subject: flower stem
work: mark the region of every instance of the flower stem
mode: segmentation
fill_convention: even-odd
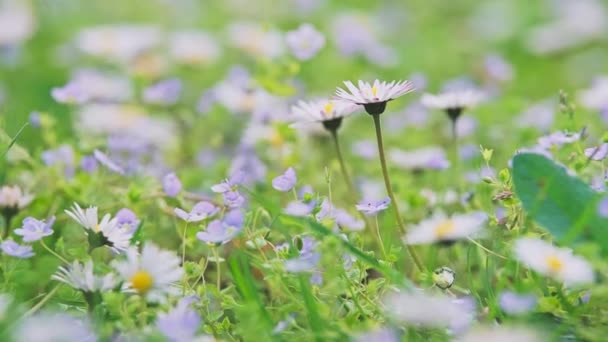
[[[44,248],[50,253],[66,264],[67,264],[71,263],[68,261],[60,255],[47,246],[41,238],[40,242],[43,247]]]
[[[406,230],[403,221],[399,212],[398,203],[393,193],[385,157],[381,127],[380,118],[380,113],[372,115],[374,122],[377,140],[379,154],[383,175],[385,186],[390,199],[401,234],[405,234]],[[411,245],[406,245],[409,252],[415,264],[419,271],[423,271],[424,268],[419,258]]]
[[[216,263],[216,269],[217,275],[216,279],[217,281],[216,285],[219,292],[220,291],[221,283],[221,269],[219,255],[217,246],[215,246],[211,249],[213,249],[213,252]]]
[[[337,133],[337,129],[335,130],[330,130],[336,151],[336,155],[339,162],[342,174],[347,185],[348,190],[352,199],[359,198],[358,194],[351,179],[345,164],[340,145]],[[371,227],[368,219],[361,211],[357,211],[359,215],[365,223],[366,227]]]

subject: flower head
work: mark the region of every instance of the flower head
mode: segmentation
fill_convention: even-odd
[[[349,81],[344,82],[348,90],[347,91],[339,87],[336,92],[336,98],[359,105],[363,105],[368,113],[374,115],[383,113],[387,102],[413,91],[414,87],[412,83],[408,81],[393,81],[389,83],[383,81],[375,80],[373,84],[359,80],[357,88],[353,83]]]
[[[182,184],[181,182],[175,173],[168,173],[170,174],[165,175],[162,180],[163,189],[166,194],[171,197],[175,197],[182,189]]]
[[[273,188],[279,191],[284,192],[289,191],[295,187],[297,180],[296,173],[294,169],[290,167],[285,171],[282,175],[278,176],[272,180],[272,184]]]
[[[51,228],[55,220],[55,216],[53,216],[46,221],[36,219],[32,217],[28,217],[23,220],[23,224],[21,228],[15,229],[14,233],[23,237],[23,242],[31,242],[39,240],[42,238],[53,234],[53,230]]]
[[[125,228],[134,232],[139,226],[141,222],[137,217],[134,212],[127,208],[122,208],[117,212],[115,216],[117,225],[121,227],[125,227]]]
[[[209,223],[206,230],[197,233],[196,236],[201,241],[212,244],[224,244],[230,241],[243,229],[244,219],[243,213],[239,210],[232,210],[226,214],[223,220],[215,220]]]
[[[219,212],[219,208],[208,202],[202,201],[195,204],[192,209],[189,213],[179,208],[174,209],[175,214],[182,219],[188,222],[198,222],[206,219],[213,216],[218,212]]]
[[[51,90],[51,95],[56,102],[62,103],[77,104],[81,104],[85,103],[90,99],[90,95],[82,85],[78,82],[73,81],[68,83],[62,87],[56,87]]]
[[[194,297],[187,297],[180,300],[175,308],[166,313],[159,313],[156,323],[156,326],[163,335],[173,342],[181,342],[198,341],[196,338],[196,333],[201,324],[201,318],[197,312],[192,308],[192,304],[198,300]]]
[[[101,221],[98,220],[98,211],[97,207],[90,207],[83,210],[76,202],[71,209],[64,212],[87,230],[87,234],[92,248],[104,245],[109,247],[115,252],[123,252],[129,247],[131,238],[133,237],[134,231],[131,225],[126,224],[119,225],[116,217],[112,218],[110,214],[105,214]]]
[[[15,212],[27,206],[33,200],[33,196],[22,192],[21,188],[17,186],[5,186],[0,187],[0,210],[5,211],[13,211]]]
[[[31,246],[27,245],[20,245],[12,240],[5,240],[0,244],[0,248],[7,255],[19,258],[29,258],[35,255]]]
[[[317,122],[321,122],[327,130],[336,130],[341,124],[342,118],[343,118],[352,114],[360,107],[357,105],[346,101],[330,99],[315,99],[317,100],[305,101],[299,100],[296,105],[292,106],[291,111],[295,121],[294,125],[305,123]]]
[[[568,285],[580,285],[594,282],[594,273],[592,267],[584,258],[573,255],[571,249],[558,248],[543,240],[532,238],[520,238],[515,242],[514,249],[515,255],[519,260],[538,273],[551,277]]]
[[[451,165],[444,150],[442,148],[435,146],[427,146],[429,147],[424,147],[413,150],[403,150],[395,148],[388,151],[389,159],[396,165],[401,168],[408,170],[420,171],[423,170],[441,170],[446,169]]]
[[[455,90],[449,91],[436,95],[428,94],[424,94],[421,99],[422,104],[427,107],[446,111],[452,120],[456,119],[464,109],[473,107],[484,99],[484,94],[478,90],[470,89],[466,89],[462,90]]]
[[[118,272],[124,281],[128,289],[132,290],[147,298],[150,302],[157,302],[162,301],[167,293],[171,292],[171,286],[182,277],[183,271],[180,266],[180,260],[173,252],[164,250],[151,243],[147,243],[143,247],[140,255],[134,247],[128,249],[126,253],[127,260],[115,261],[111,264]]]
[[[508,314],[514,315],[519,314],[526,313],[532,310],[537,304],[537,300],[535,296],[530,294],[520,294],[513,292],[509,291],[505,291],[500,294],[499,299],[499,304],[502,310]]]
[[[86,292],[104,292],[110,290],[116,286],[116,282],[113,274],[109,273],[104,276],[99,276],[94,274],[92,261],[90,260],[82,264],[77,261],[66,267],[60,267],[58,271],[51,277],[54,279],[65,283],[76,289]]]
[[[386,297],[384,301],[387,311],[396,319],[405,323],[427,327],[444,327],[461,328],[469,324],[473,321],[474,308],[454,300],[445,296],[438,296],[427,294],[417,290],[410,292],[394,293]]]
[[[599,146],[587,148],[584,150],[584,154],[586,157],[595,161],[601,161],[605,159],[608,155],[608,143],[604,143],[600,145]]]
[[[27,317],[19,323],[13,334],[13,341],[20,341],[55,342],[55,341],[70,342],[94,342],[98,340],[87,321],[81,320],[66,314],[44,312],[31,316]]]
[[[366,215],[371,216],[375,215],[381,211],[385,210],[388,208],[391,201],[389,197],[384,198],[384,199],[376,201],[363,201],[356,205],[356,209],[362,212]]]
[[[451,242],[456,240],[465,238],[478,233],[482,230],[487,218],[485,214],[479,213],[456,214],[448,217],[441,213],[438,213],[428,219],[424,220],[411,228],[404,238],[405,244],[426,244],[440,242]]]
[[[238,185],[239,185],[243,182],[245,175],[242,171],[237,171],[231,175],[231,177],[227,179],[222,182],[212,186],[211,189],[213,192],[220,193],[225,193],[230,191],[234,191]]]
[[[143,96],[143,100],[145,103],[157,105],[172,105],[176,103],[179,99],[182,89],[182,82],[178,79],[169,79],[157,83],[148,87],[144,91]]]
[[[228,207],[231,208],[238,208],[242,206],[245,202],[245,197],[244,197],[237,191],[231,191],[223,193],[224,204]]]
[[[296,30],[290,31],[286,33],[286,44],[296,58],[303,61],[310,59],[316,55],[318,51],[324,47],[325,43],[325,37],[310,24],[303,24]]]

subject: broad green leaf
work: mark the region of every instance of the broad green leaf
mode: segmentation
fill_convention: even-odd
[[[539,154],[523,153],[513,157],[513,180],[515,187],[515,191],[529,215],[550,232],[553,236],[564,244],[568,244],[580,239],[592,239],[600,244],[605,253],[608,252],[608,219],[600,217],[597,212],[597,205],[601,196],[582,180],[569,174],[566,168]]]

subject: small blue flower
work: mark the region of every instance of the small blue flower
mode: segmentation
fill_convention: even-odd
[[[92,173],[96,171],[98,168],[98,164],[96,158],[93,156],[83,156],[80,162],[80,166],[84,171],[88,173]]]
[[[242,207],[245,202],[245,198],[237,191],[231,191],[223,193],[224,203],[227,207],[232,208],[237,208]]]
[[[115,216],[116,222],[119,227],[123,227],[127,226],[130,232],[134,232],[139,226],[141,221],[139,220],[134,212],[127,208],[122,208],[117,212]]]
[[[242,229],[244,222],[244,218],[243,213],[239,210],[232,210],[226,214],[223,220],[214,220],[208,224],[206,231],[198,232],[195,236],[200,240],[212,244],[225,244],[234,238]]]
[[[389,197],[383,199],[378,201],[364,201],[356,205],[356,209],[362,212],[367,216],[371,216],[375,215],[381,211],[385,210],[388,208],[391,201]]]
[[[608,197],[604,197],[599,201],[597,209],[598,210],[598,214],[603,217],[608,217]]]
[[[285,214],[301,217],[311,215],[316,206],[316,201],[305,202],[299,201],[291,201],[284,210]]]
[[[335,216],[336,224],[342,228],[353,231],[359,231],[365,228],[365,222],[361,220],[356,219],[343,209],[336,209],[334,214]]]
[[[290,167],[281,175],[273,179],[272,182],[273,188],[277,190],[282,192],[286,192],[291,190],[295,187],[297,180],[296,173],[294,169]]]
[[[32,246],[26,245],[20,245],[12,240],[6,240],[0,244],[0,248],[7,255],[19,258],[29,258],[35,255],[33,251]]]
[[[191,306],[193,302],[197,301],[197,297],[187,297],[180,300],[176,307],[166,313],[160,313],[156,322],[156,326],[161,333],[171,341],[180,342],[192,341],[196,340],[196,334],[198,329],[201,324],[201,318],[199,315]]]
[[[51,95],[55,101],[59,103],[76,104],[82,104],[88,101],[90,97],[86,90],[82,86],[79,82],[72,81],[68,83],[62,87],[54,87],[51,91]]]
[[[500,294],[499,299],[499,304],[502,310],[508,314],[516,315],[526,313],[534,309],[537,304],[537,300],[535,296],[531,295],[525,295],[514,293],[516,292],[505,291]]]
[[[143,100],[145,103],[157,105],[172,105],[176,103],[179,99],[182,89],[182,82],[178,79],[169,79],[157,83],[145,89],[143,95]]]
[[[595,161],[601,161],[605,159],[608,155],[608,143],[604,143],[596,147],[587,148],[584,150],[584,154],[586,157],[591,159]]]
[[[237,171],[228,179],[220,183],[213,185],[211,188],[212,191],[218,193],[224,193],[234,191],[237,186],[241,184],[245,176],[244,172]]]
[[[42,238],[53,234],[53,230],[51,228],[55,220],[55,215],[46,221],[38,220],[32,217],[28,217],[23,220],[23,226],[20,228],[14,230],[15,234],[22,236],[24,242],[31,242],[40,240]]]
[[[166,175],[165,175],[162,180],[163,189],[166,195],[171,197],[175,197],[182,189],[182,184],[181,182],[175,173],[170,173]]]
[[[194,205],[192,209],[189,213],[182,209],[178,208],[174,209],[175,214],[182,219],[188,222],[198,222],[213,216],[219,211],[219,208],[215,206],[211,203],[202,201]]]

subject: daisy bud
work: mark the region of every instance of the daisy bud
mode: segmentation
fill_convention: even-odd
[[[433,273],[432,279],[436,286],[444,290],[450,288],[453,284],[455,280],[455,272],[451,269],[447,267],[441,267],[436,269]]]

